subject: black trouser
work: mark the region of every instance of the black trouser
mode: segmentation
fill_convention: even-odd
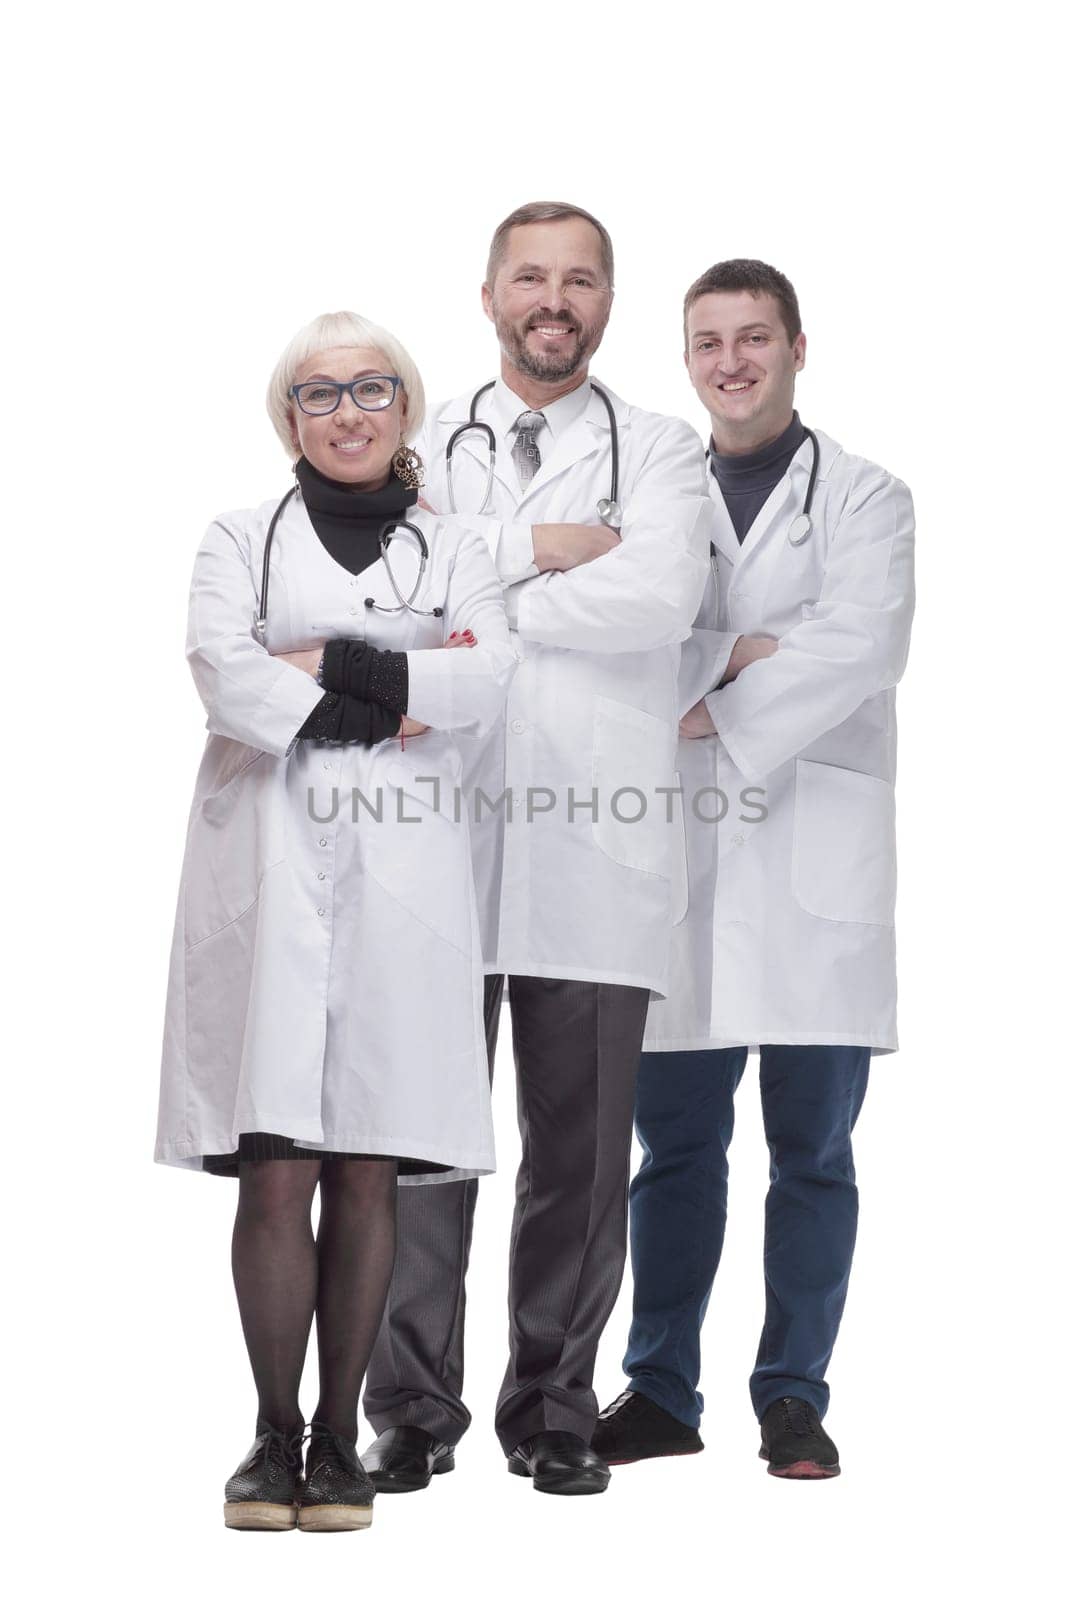
[[[648,1000],[646,988],[514,975],[509,986],[522,1156],[517,1180],[509,1279],[510,1357],[497,1404],[496,1430],[506,1452],[541,1430],[562,1429],[590,1439],[598,1411],[592,1383],[597,1346],[621,1285],[626,1249],[626,1216],[634,1095]],[[478,1183],[469,1181],[400,1188],[396,1262],[386,1313],[368,1372],[364,1410],[377,1432],[401,1424],[416,1425],[450,1443],[461,1438],[471,1418],[462,1401],[465,1283]],[[486,979],[486,1030],[492,1071],[504,979],[497,975]]]

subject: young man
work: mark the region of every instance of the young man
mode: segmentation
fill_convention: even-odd
[[[600,1417],[593,1444],[609,1463],[700,1450],[699,1334],[722,1248],[734,1093],[751,1049],[759,1048],[762,1107],[772,1163],[765,1236],[766,1317],[750,1388],[770,1473],[788,1478],[836,1476],[839,1454],[822,1426],[829,1393],[825,1377],[843,1309],[855,1239],[857,1202],[850,1136],[864,1098],[871,1054],[895,1050],[894,861],[895,684],[904,670],[913,606],[913,514],[909,491],[888,473],[802,425],[793,407],[795,380],[807,348],[793,287],[781,273],[759,261],[734,260],[714,266],[693,284],[685,299],[686,364],[713,426],[709,462],[715,565],[692,638],[683,648],[679,765],[687,796],[718,789],[718,827],[696,820],[685,805],[689,909],[674,929],[668,999],[650,1010],[637,1094],[636,1128],[645,1156],[630,1191],[634,1314],[624,1366],[630,1386]]]
[[[522,1149],[509,1271],[510,1357],[497,1406],[497,1431],[511,1471],[556,1494],[594,1493],[606,1489],[609,1473],[589,1447],[597,1410],[591,1383],[598,1341],[619,1289],[624,1263],[633,1097],[649,994],[664,990],[672,919],[671,836],[662,790],[674,784],[678,662],[709,571],[710,513],[700,440],[686,423],[639,410],[590,382],[589,367],[608,321],[613,292],[612,244],[600,222],[572,205],[539,202],[512,213],[494,234],[481,298],[500,345],[496,383],[433,409],[417,445],[428,466],[427,502],[480,523],[504,584],[519,660],[504,720],[488,740],[465,748],[463,782],[472,834],[487,972],[486,1021],[492,1057],[504,981],[508,979]],[[400,1191],[397,1266],[381,1335],[368,1377],[366,1412],[381,1436],[363,1457],[380,1490],[416,1490],[453,1465],[453,1451],[470,1420],[462,1399],[464,1286],[477,1184],[454,1182]]]

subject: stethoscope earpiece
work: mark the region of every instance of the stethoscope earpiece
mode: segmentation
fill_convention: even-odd
[[[367,610],[378,610],[384,612],[395,612],[402,609],[406,609],[418,615],[432,616],[437,619],[443,618],[443,608],[438,606],[433,607],[431,611],[421,611],[406,602],[402,607],[387,607],[379,606],[375,599],[368,597],[363,601]]]

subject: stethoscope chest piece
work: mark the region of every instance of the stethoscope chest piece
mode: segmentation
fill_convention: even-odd
[[[805,438],[810,439],[812,446],[812,457],[802,512],[794,519],[789,528],[787,537],[790,545],[795,548],[802,546],[811,537],[813,526],[811,511],[819,470],[820,455],[818,441],[811,429],[804,429]]]
[[[601,523],[617,531],[621,528],[622,512],[620,507],[614,499],[602,498],[596,502],[596,510]]]

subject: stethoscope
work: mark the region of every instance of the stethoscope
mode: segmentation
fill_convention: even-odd
[[[817,479],[820,457],[818,441],[814,432],[809,428],[803,428],[803,439],[811,440],[813,452],[806,493],[802,511],[792,522],[787,533],[788,542],[795,548],[802,546],[811,535],[813,528],[811,511]],[[705,456],[710,459],[710,449]]]
[[[476,392],[471,401],[468,421],[460,425],[451,435],[447,442],[445,452],[445,467],[449,508],[452,515],[457,513],[453,482],[452,456],[457,443],[466,434],[475,431],[485,434],[488,447],[488,462],[486,491],[477,514],[484,513],[492,500],[497,448],[496,435],[490,424],[477,419],[476,413],[479,400],[495,386],[495,380],[491,380]],[[622,512],[618,502],[619,454],[617,421],[612,403],[608,395],[599,385],[591,382],[590,387],[601,399],[606,409],[609,425],[611,445],[611,479],[610,496],[596,501],[596,511],[601,523],[617,530],[621,527]]]
[[[418,616],[443,617],[443,608],[438,606],[425,610],[416,607],[413,603],[419,593],[429,556],[428,545],[420,528],[404,520],[395,520],[384,525],[379,534],[380,557],[390,585],[398,602],[396,606],[384,606],[368,595],[364,601],[365,608],[384,614],[394,614],[404,609]],[[415,537],[419,551],[419,564],[417,576],[410,597],[406,598],[396,583],[388,553],[389,546],[399,529]],[[254,616],[253,625],[257,637],[261,643],[265,643],[271,549],[277,525],[288,504],[298,492],[299,485],[294,485],[287,492],[273,513],[267,532],[263,553],[259,609]]]

